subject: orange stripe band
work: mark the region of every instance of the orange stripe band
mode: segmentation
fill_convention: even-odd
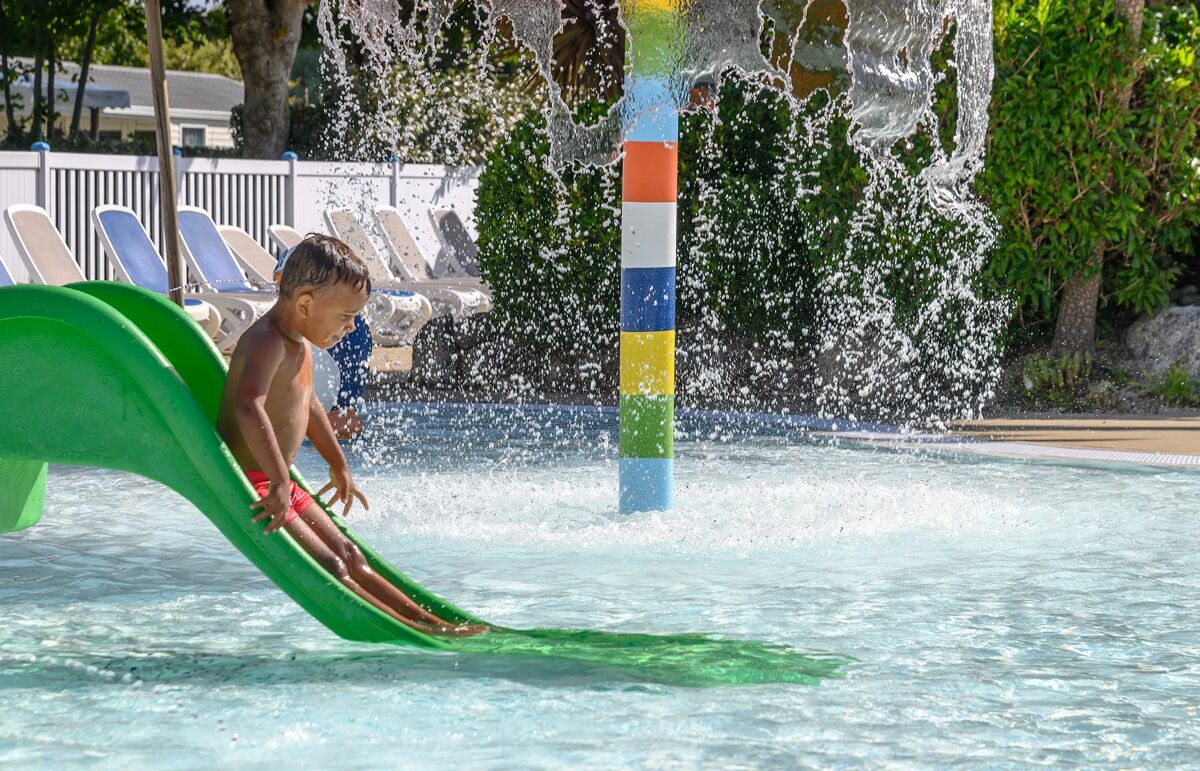
[[[677,199],[678,144],[672,143],[628,141],[624,144],[625,152],[623,175],[623,202],[653,202],[674,203]]]

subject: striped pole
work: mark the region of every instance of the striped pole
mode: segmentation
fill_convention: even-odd
[[[670,510],[672,504],[674,404],[676,229],[679,119],[670,79],[674,65],[671,53],[676,47],[681,28],[675,6],[679,0],[624,0],[624,20],[634,43],[634,64],[627,74],[624,132],[620,365],[620,430],[619,512]]]

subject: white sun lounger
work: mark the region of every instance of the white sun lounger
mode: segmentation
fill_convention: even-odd
[[[86,280],[67,245],[47,212],[37,205],[15,204],[5,209],[4,218],[18,252],[32,283],[61,286]],[[215,306],[200,299],[190,297],[185,299],[185,309],[215,341],[221,338],[221,315]]]
[[[273,277],[276,259],[248,233],[240,227],[226,225],[218,227],[219,233],[249,278],[258,285],[269,286],[274,284]]]
[[[354,213],[347,209],[325,209],[324,216],[327,225],[334,234],[349,245],[368,266],[373,283],[380,286],[414,292],[426,297],[435,305],[435,315],[449,315],[456,320],[468,318],[476,314],[478,309],[486,302],[481,292],[469,289],[465,290],[423,286],[420,282],[399,280],[376,249],[367,231]]]
[[[299,244],[303,237],[299,232],[290,226],[282,224],[275,224],[268,226],[268,233],[272,241],[281,253]]]
[[[101,205],[92,210],[93,223],[104,249],[117,272],[123,280],[163,294],[168,292],[168,275],[164,263],[135,212],[127,207],[114,205]],[[222,335],[217,344],[222,351],[227,353],[233,350],[240,335],[270,307],[270,303],[257,299],[240,297],[235,294],[209,291],[194,292],[188,294],[217,306],[222,318]]]
[[[479,253],[478,248],[455,209],[445,208],[436,208],[429,211],[429,215],[433,224],[435,232],[442,244],[442,252],[439,256],[439,261],[444,262],[446,275],[464,275],[477,277],[481,275],[478,257]]]
[[[458,277],[432,278],[429,264],[398,209],[391,206],[381,206],[374,210],[375,218],[391,260],[391,265],[401,273],[402,277],[424,286],[479,291],[486,302],[475,312],[484,313],[491,310],[493,306],[490,289],[480,278],[463,275]]]
[[[208,212],[199,207],[180,207],[180,228],[189,264],[204,282],[217,288],[222,294],[233,292],[242,297],[253,297],[252,289]],[[410,293],[383,288],[372,292],[365,314],[374,340],[381,346],[409,345],[432,316],[432,309],[427,299]],[[273,290],[255,293],[269,295],[273,303],[276,294]]]

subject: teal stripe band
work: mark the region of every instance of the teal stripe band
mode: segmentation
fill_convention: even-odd
[[[676,143],[679,139],[679,106],[676,95],[672,89],[672,81],[666,77],[633,74],[625,79],[625,101],[623,107],[623,122],[626,132],[625,141]]]
[[[662,511],[672,509],[673,461],[669,459],[623,458],[620,462],[620,478],[619,511],[626,514],[637,512]]]

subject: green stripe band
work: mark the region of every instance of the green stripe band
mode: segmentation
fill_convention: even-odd
[[[619,410],[620,454],[622,458],[674,458],[673,438],[674,432],[674,396],[632,395],[621,397]]]

